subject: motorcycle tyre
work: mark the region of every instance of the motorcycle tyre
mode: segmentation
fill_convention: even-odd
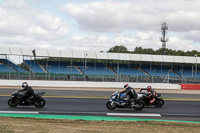
[[[158,108],[163,106],[164,104],[164,100],[162,98],[158,98],[160,99],[157,99],[155,106],[156,107]]]
[[[140,105],[140,107],[134,107],[134,109],[138,111],[143,109],[145,107],[145,103],[142,101],[140,101],[135,104],[138,104]]]
[[[18,102],[14,101],[13,99],[9,99],[8,101],[8,105],[13,108],[17,107],[18,106]]]
[[[116,103],[114,107],[110,104],[113,102],[109,101],[108,101],[106,105],[106,107],[110,110],[115,110],[117,106]]]
[[[40,99],[37,99],[35,103],[34,102],[35,107],[40,108],[44,107],[46,105],[46,101],[42,98],[38,98]],[[39,103],[41,104],[38,104]]]

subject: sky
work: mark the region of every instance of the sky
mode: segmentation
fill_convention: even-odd
[[[161,36],[161,23],[166,22],[169,28],[168,29],[167,36],[170,40],[165,44],[168,49],[187,51],[196,50],[200,52],[200,0],[121,0],[0,0],[0,47],[16,47],[32,49],[48,49],[63,50],[86,51],[97,52],[102,51],[106,52],[112,47],[118,45],[122,45],[128,48],[129,51],[133,51],[135,47],[151,48],[156,50],[162,47],[162,44],[159,39]]]

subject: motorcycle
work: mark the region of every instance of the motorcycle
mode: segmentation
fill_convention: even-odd
[[[147,91],[147,89],[141,89],[138,95],[140,95],[142,100],[143,100],[146,106],[153,106],[154,105],[156,107],[162,107],[164,104],[164,100],[160,97],[162,97],[162,94],[158,93],[157,94],[155,90],[155,98],[154,96],[155,100],[152,104],[149,103],[151,99],[152,98],[147,98],[149,97],[147,92],[142,92],[143,90]]]
[[[42,97],[45,93],[46,92],[40,92],[36,93],[34,97],[31,99],[27,101],[25,97],[24,96],[26,92],[23,92],[15,91],[11,94],[11,98],[8,101],[8,105],[11,107],[17,107],[18,105],[25,106],[31,106],[33,105],[38,108],[41,108],[45,106],[46,102]]]
[[[139,97],[135,100],[131,99],[132,102],[129,105],[126,101],[131,97],[125,95],[125,93],[121,93],[120,95],[119,91],[114,92],[111,96],[110,99],[107,103],[106,106],[109,110],[113,110],[117,108],[134,108],[136,110],[142,110],[145,106],[144,102],[140,99],[142,98],[138,96]]]

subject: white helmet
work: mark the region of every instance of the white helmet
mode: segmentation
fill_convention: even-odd
[[[22,84],[22,88],[26,88],[28,86],[27,82],[23,82]]]
[[[130,86],[129,85],[127,82],[124,86],[124,89],[126,89]]]

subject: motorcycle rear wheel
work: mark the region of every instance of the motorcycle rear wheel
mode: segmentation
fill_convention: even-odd
[[[18,106],[18,102],[16,100],[10,99],[8,100],[8,104],[10,107],[14,107],[13,108]]]
[[[39,100],[38,98],[34,104],[37,108],[41,108],[45,106],[46,105],[46,101],[42,98],[39,98]]]
[[[111,101],[108,101],[106,105],[106,106],[109,110],[113,110],[117,108],[115,107],[117,107],[115,103],[114,102],[113,106]]]
[[[138,107],[134,107],[135,110],[141,110],[145,107],[145,103],[142,101],[138,102],[135,104],[140,106]]]

